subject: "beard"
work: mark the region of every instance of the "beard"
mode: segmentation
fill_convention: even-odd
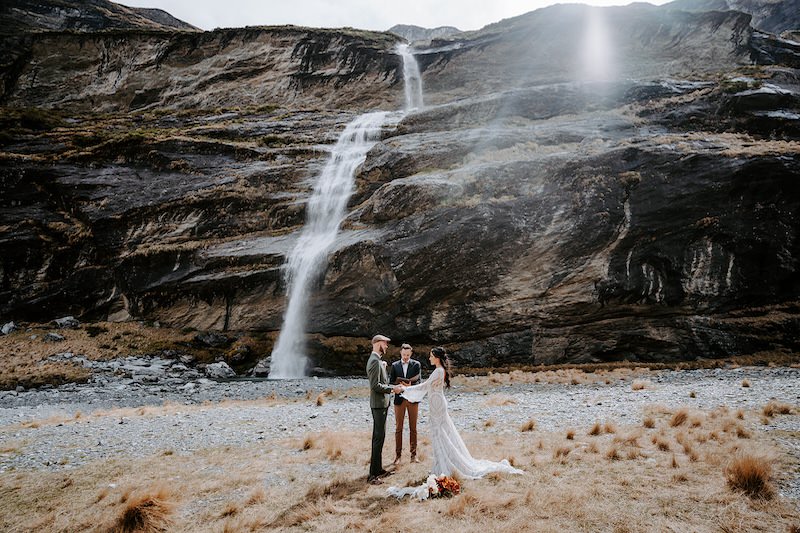
[[[383,345],[382,344],[379,348],[379,353],[381,356],[386,354],[387,348],[387,347]]]

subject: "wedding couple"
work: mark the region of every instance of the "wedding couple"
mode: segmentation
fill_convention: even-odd
[[[429,359],[435,369],[426,381],[415,386],[390,385],[384,364],[380,358],[386,353],[390,339],[382,335],[375,335],[372,340],[372,352],[367,362],[366,369],[370,387],[370,403],[373,419],[372,452],[368,481],[372,484],[382,484],[381,478],[391,473],[383,469],[381,456],[385,435],[386,419],[390,402],[389,393],[398,394],[410,402],[418,404],[427,394],[429,398],[430,439],[433,452],[433,464],[432,473],[438,476],[457,474],[464,478],[479,478],[491,472],[524,473],[509,464],[507,460],[495,462],[473,458],[466,447],[448,413],[444,390],[445,386],[450,388],[450,365],[446,351],[440,347],[432,348]]]

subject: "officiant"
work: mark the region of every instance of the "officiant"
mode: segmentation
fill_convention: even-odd
[[[396,425],[395,437],[396,449],[394,464],[399,464],[402,455],[404,420],[406,412],[408,413],[410,454],[412,464],[418,462],[416,455],[417,451],[417,424],[419,404],[410,402],[398,394],[394,394],[394,405]],[[420,382],[421,374],[421,366],[419,362],[411,358],[413,351],[411,345],[405,343],[401,345],[400,360],[394,362],[391,366],[389,377],[389,383],[393,385],[414,385]]]

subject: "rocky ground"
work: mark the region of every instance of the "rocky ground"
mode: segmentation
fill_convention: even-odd
[[[104,383],[70,384],[51,389],[0,393],[0,472],[40,470],[65,472],[100,459],[150,456],[161,454],[191,454],[219,446],[245,446],[287,437],[297,437],[326,430],[364,432],[372,425],[366,398],[366,379],[326,378],[289,381],[214,381],[203,378],[189,380],[183,386],[141,382],[126,378]],[[626,425],[638,425],[646,409],[686,407],[705,411],[723,406],[746,411],[754,429],[767,432],[792,459],[800,461],[800,417],[757,418],[765,404],[773,399],[797,406],[800,402],[800,369],[783,367],[743,367],[706,370],[646,372],[635,382],[644,388],[632,386],[631,375],[612,375],[593,383],[565,384],[458,376],[448,398],[455,423],[461,431],[508,435],[520,432],[520,425],[533,418],[537,423],[537,431],[548,432],[587,428],[597,420]],[[780,493],[800,502],[800,472],[781,472]],[[426,435],[427,407],[422,403],[420,433]]]

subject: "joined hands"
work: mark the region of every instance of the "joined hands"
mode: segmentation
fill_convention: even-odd
[[[402,393],[405,389],[406,388],[402,385],[395,385],[392,390],[393,393],[396,394]]]

